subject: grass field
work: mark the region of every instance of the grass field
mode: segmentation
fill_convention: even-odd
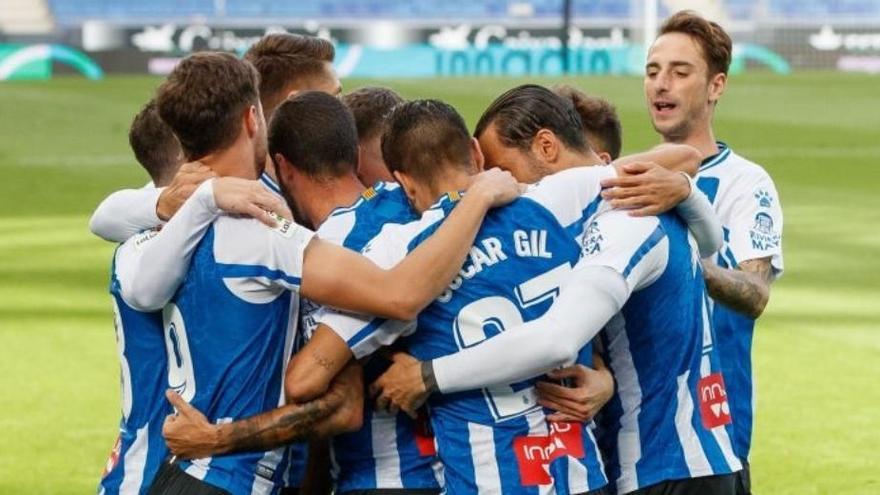
[[[755,357],[759,384],[757,433],[752,461],[755,491],[760,494],[880,494],[880,283],[880,99],[880,78],[816,73],[784,77],[760,74],[734,77],[716,116],[716,135],[745,156],[764,165],[774,177],[784,206],[786,274],[774,287],[769,308],[757,327]],[[0,493],[91,493],[116,435],[118,418],[118,372],[107,283],[112,246],[91,236],[86,228],[89,214],[102,197],[113,190],[147,182],[128,151],[126,134],[131,117],[156,86],[157,79],[131,77],[92,83],[73,78],[43,83],[0,83],[0,172],[6,179],[0,181]],[[424,81],[383,81],[408,97],[439,97],[456,105],[471,125],[494,96],[519,82],[511,79],[452,79]],[[624,124],[626,151],[638,150],[656,142],[644,109],[639,78],[591,78],[568,81],[616,102]],[[345,80],[347,90],[370,82]]]

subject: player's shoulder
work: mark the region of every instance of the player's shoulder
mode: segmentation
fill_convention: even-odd
[[[354,228],[358,218],[353,210],[351,211],[339,212],[338,214],[330,215],[321,225],[317,230],[317,236],[321,239],[339,245],[341,245]]]
[[[213,235],[213,248],[215,256],[218,262],[237,262],[246,263],[250,260],[258,264],[270,252],[277,247],[295,243],[305,245],[313,234],[310,230],[294,222],[278,217],[276,227],[270,227],[257,220],[252,218],[221,215],[212,223]]]
[[[768,181],[772,182],[772,178],[763,166],[740,155],[727,145],[719,142],[720,150],[719,154],[709,160],[700,167],[699,172],[700,175],[715,175],[736,178],[736,181]]]

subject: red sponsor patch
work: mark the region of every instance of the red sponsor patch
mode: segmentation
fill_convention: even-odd
[[[417,418],[414,423],[414,436],[419,455],[423,457],[434,456],[437,454],[435,440],[428,416],[424,409],[420,409]]]
[[[522,486],[529,486],[548,485],[552,483],[552,478],[550,474],[550,465],[555,459],[567,455],[580,458],[584,456],[584,447],[582,433],[583,424],[564,422],[562,423],[551,423],[550,436],[522,436],[514,439],[514,448],[518,463]]]
[[[106,477],[113,469],[117,465],[121,451],[121,436],[118,436],[111,451],[103,472],[101,478]]]
[[[732,423],[732,419],[730,413],[730,408],[722,374],[720,373],[714,373],[701,379],[698,383],[697,390],[700,407],[701,417],[703,425],[706,429],[711,429]]]

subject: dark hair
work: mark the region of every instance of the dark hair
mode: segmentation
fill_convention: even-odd
[[[285,33],[277,33],[264,36],[245,53],[244,58],[255,66],[261,77],[259,89],[261,100],[267,119],[271,116],[275,108],[286,96],[285,91],[294,80],[306,78],[321,74],[325,69],[325,62],[333,62],[335,55],[335,49],[332,43],[324,39],[311,36]]]
[[[622,144],[622,127],[614,105],[602,98],[588,95],[571,86],[561,85],[554,88],[555,93],[570,100],[581,118],[588,137],[596,139],[602,144],[601,149],[595,151],[605,151],[611,156],[612,160],[617,159],[620,155]]]
[[[167,183],[176,172],[181,160],[181,146],[172,131],[161,119],[158,113],[155,100],[151,99],[135,116],[129,131],[129,143],[137,160],[149,174],[155,185],[161,186]]]
[[[364,87],[344,95],[341,100],[353,114],[356,124],[359,139],[363,141],[380,135],[384,130],[387,119],[393,108],[404,101],[397,93],[390,89],[382,87]]]
[[[439,100],[426,99],[404,102],[396,107],[389,116],[386,130],[382,138],[381,147],[384,160],[390,170],[403,172],[419,180],[432,184],[443,165],[451,165],[469,169],[474,166],[470,143],[471,139],[464,121],[453,107]]]
[[[200,52],[184,58],[175,68],[157,90],[156,102],[160,116],[171,128],[177,137],[188,160],[198,159],[212,152],[226,148],[234,141],[241,130],[243,113],[249,106],[259,104],[257,89],[259,76],[251,64],[227,53],[213,52]]]
[[[276,110],[269,127],[268,136],[268,147],[273,160],[276,153],[281,154],[293,166],[312,178],[335,178],[347,173],[354,173],[358,161],[357,136],[354,120],[351,114],[338,98],[319,91],[308,91],[283,102]]]
[[[509,90],[497,98],[482,115],[476,127],[474,135],[479,137],[494,123],[501,143],[523,150],[529,150],[534,138],[541,129],[548,129],[558,136],[567,147],[580,151],[588,151],[589,147],[584,135],[584,128],[581,119],[570,100],[564,99],[543,86],[527,84]]]
[[[671,33],[683,33],[694,39],[700,47],[708,68],[708,76],[711,77],[719,73],[727,74],[730,66],[732,53],[732,42],[730,37],[720,25],[704,18],[689,9],[678,12],[667,19],[660,28],[660,35]]]

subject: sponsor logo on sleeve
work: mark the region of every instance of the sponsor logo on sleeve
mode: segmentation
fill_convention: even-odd
[[[593,221],[587,227],[582,240],[582,251],[581,255],[584,257],[595,254],[601,251],[604,238],[599,227],[597,222]]]
[[[768,213],[760,212],[755,215],[755,222],[750,231],[750,236],[753,248],[759,250],[768,250],[778,248],[780,244],[780,235],[775,229],[773,218]]]
[[[272,229],[282,236],[286,238],[290,238],[293,236],[294,224],[293,222],[282,217],[274,212],[267,212],[271,218],[273,218],[276,222],[276,226]]]

